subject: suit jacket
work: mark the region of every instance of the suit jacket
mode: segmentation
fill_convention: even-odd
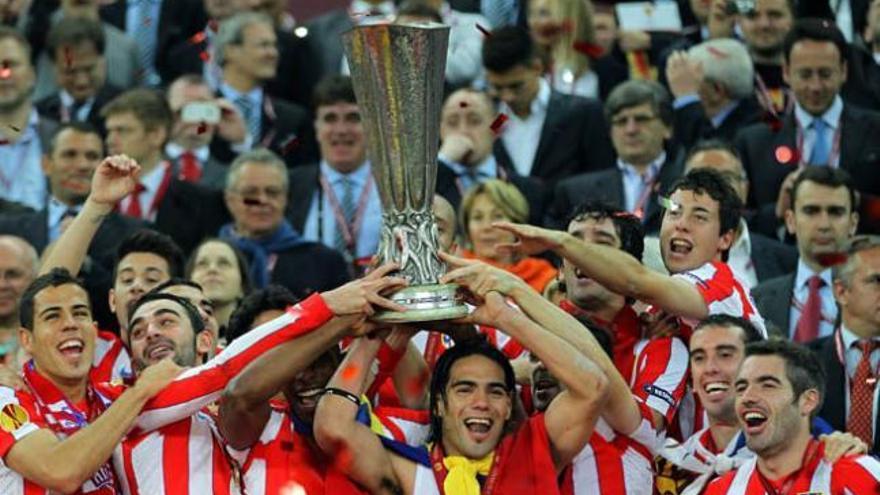
[[[824,401],[818,415],[829,423],[835,430],[846,431],[847,418],[846,413],[846,388],[847,384],[845,368],[838,357],[835,340],[835,334],[815,340],[808,345],[816,354],[826,373],[826,384]],[[869,454],[876,455],[880,454],[880,434],[875,434],[874,444],[869,446]],[[875,417],[874,432],[880,432],[880,413]],[[880,387],[876,387],[874,393],[874,402],[876,403]]]
[[[197,184],[213,190],[224,190],[226,183],[226,177],[228,170],[228,164],[221,162],[212,156],[209,156],[207,161],[202,164],[202,175]],[[173,161],[174,171],[175,176],[179,175],[181,166],[180,157]]]
[[[729,142],[733,141],[738,131],[747,126],[760,122],[764,112],[754,97],[750,97],[739,101],[738,105],[729,113],[718,128],[714,127],[704,111],[700,102],[693,102],[675,110],[673,127],[676,140],[687,149],[691,147],[702,139],[719,138]]]
[[[614,166],[615,154],[612,146],[601,103],[597,100],[564,94],[552,91],[544,122],[540,136],[536,136],[539,142],[535,158],[529,175],[548,183],[548,187],[553,187],[558,181],[576,174],[601,170]],[[508,170],[515,170],[512,160],[501,139],[495,139],[493,152],[498,164]]]
[[[157,31],[155,67],[161,76],[169,59],[169,50],[175,40],[188,39],[201,30],[207,25],[208,19],[201,0],[163,0],[160,9]],[[125,32],[128,0],[119,0],[101,7],[100,12],[101,19]]]
[[[318,63],[316,72],[319,80],[325,76],[340,73],[344,52],[340,35],[354,26],[347,11],[343,9],[338,9],[318,17],[307,24],[308,31],[307,40]]]
[[[106,79],[105,84],[114,86],[121,91],[135,86],[139,81],[141,67],[138,56],[138,49],[135,41],[118,28],[105,22],[103,22],[103,29],[105,40],[104,58],[106,62]],[[53,64],[46,52],[42,51],[36,61],[37,80],[34,92],[34,100],[41,100],[55,94],[58,90]],[[52,18],[52,23],[56,22],[62,18],[60,10]]]
[[[86,121],[97,129],[103,135],[107,134],[104,124],[104,119],[101,117],[100,112],[103,106],[123,91],[118,88],[109,84],[105,84],[98,92],[87,116]],[[38,112],[41,116],[62,122],[63,120],[62,102],[58,92],[36,102],[35,106]]]
[[[308,110],[298,105],[277,99],[266,94],[263,99],[263,106],[261,110],[261,126],[260,137],[254,143],[254,147],[266,147],[281,156],[289,167],[311,163],[318,161],[317,144],[315,140],[312,120]],[[229,143],[217,135],[211,143],[211,155],[221,161],[231,163],[237,155],[231,148]]]
[[[751,257],[759,283],[795,272],[797,268],[798,252],[793,246],[785,244],[756,232],[750,232],[751,250]]]
[[[751,293],[760,314],[769,322],[776,326],[783,336],[788,337],[790,325],[790,311],[795,279],[795,271],[788,274],[762,282],[756,287],[752,289]]]
[[[229,222],[231,218],[225,205],[222,191],[214,191],[199,185],[179,180],[175,177],[171,181],[167,190],[159,205],[156,215],[155,224],[156,229],[172,237],[187,256],[205,237],[216,236],[221,226]]]
[[[553,199],[545,224],[562,230],[567,227],[564,223],[571,212],[576,206],[588,199],[602,200],[617,208],[624,209],[624,187],[622,171],[617,166],[609,169],[577,175],[559,182],[554,190]],[[657,199],[683,174],[684,154],[682,149],[667,152],[667,159],[660,169],[658,179],[647,201],[643,223],[648,233],[659,232],[662,210]]]
[[[539,225],[543,222],[546,193],[543,182],[534,178],[522,176],[508,170],[503,170],[503,177],[517,188],[527,200],[529,207],[529,223]],[[436,193],[448,200],[456,211],[458,211],[463,195],[456,181],[457,177],[454,171],[440,160],[437,167]]]
[[[314,196],[319,187],[320,166],[316,164],[309,164],[311,165],[299,166],[291,169],[289,175],[289,188],[286,215],[291,224],[298,232],[302,233],[304,229],[311,205]]]
[[[270,278],[271,282],[282,285],[290,290],[296,296],[303,298],[312,293],[330,290],[341,286],[350,279],[349,268],[342,255],[333,249],[316,242],[307,242],[279,253]]]
[[[794,169],[795,164],[780,164],[775,157],[777,149],[783,146],[796,151],[797,123],[793,114],[784,118],[782,128],[776,133],[770,127],[762,123],[749,126],[737,136],[736,145],[740,152],[745,170],[750,179],[750,195],[748,203],[752,207],[758,207],[776,202],[779,190],[786,175]],[[880,174],[876,173],[880,166],[880,145],[874,137],[880,134],[880,114],[845,103],[841,117],[841,137],[839,166],[851,174],[855,186],[861,193],[873,196],[880,196]]]
[[[880,109],[880,65],[874,60],[873,53],[863,48],[852,45],[848,62],[848,75],[847,80],[842,89],[841,94],[845,101],[864,108],[873,109]]]

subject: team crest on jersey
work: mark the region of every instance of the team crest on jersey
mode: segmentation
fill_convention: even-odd
[[[24,408],[17,404],[8,404],[0,410],[0,428],[7,432],[14,432],[30,421],[29,415]]]

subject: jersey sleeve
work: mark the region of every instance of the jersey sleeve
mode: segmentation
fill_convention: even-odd
[[[92,369],[90,373],[92,381],[97,383],[108,382],[130,378],[131,374],[131,362],[130,357],[121,340],[115,334],[105,331],[100,331],[96,340],[95,354]]]
[[[732,277],[724,277],[712,263],[708,263],[696,269],[680,273],[674,274],[673,277],[686,281],[696,288],[708,306],[726,300],[733,294],[734,290]]]
[[[846,457],[835,463],[832,472],[832,492],[851,495],[880,493],[880,461],[873,457],[865,455]]]
[[[642,402],[665,418],[666,424],[670,424],[685,393],[688,377],[689,354],[685,344],[677,337],[651,338],[638,353],[631,388],[634,395]]]
[[[227,383],[243,370],[245,366],[276,346],[309,332],[327,322],[333,315],[319,294],[314,294],[290,309],[285,314],[248,332],[234,341],[218,355],[203,365],[186,370],[147,403],[135,423],[135,429],[140,432],[152,430],[188,417],[206,405],[218,399]]]
[[[736,471],[731,471],[711,481],[702,493],[702,495],[726,495],[734,479]]]
[[[25,392],[18,392],[11,388],[3,386],[0,389],[0,458],[4,458],[15,443],[30,434],[46,426],[45,421],[39,413],[31,396]]]

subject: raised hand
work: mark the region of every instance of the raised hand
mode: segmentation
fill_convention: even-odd
[[[868,447],[866,443],[851,433],[835,431],[829,434],[820,435],[819,439],[824,445],[824,457],[829,463],[833,463],[845,456],[867,454],[868,452]]]
[[[483,300],[489,291],[496,291],[508,297],[517,288],[528,287],[523,280],[513,274],[480,261],[460,258],[444,253],[440,253],[440,257],[453,269],[440,278],[440,283],[456,283],[469,290],[472,294]]]
[[[322,293],[322,297],[327,305],[336,316],[359,314],[369,316],[375,313],[374,305],[386,309],[394,311],[405,311],[406,308],[381,295],[404,287],[408,284],[404,278],[387,275],[400,267],[395,263],[386,263],[362,278],[348,283],[336,289]]]
[[[141,169],[139,163],[125,155],[115,155],[106,158],[98,165],[93,176],[89,200],[95,203],[112,208],[123,198],[134,191]]]
[[[231,143],[236,144],[244,142],[247,136],[248,129],[244,118],[237,107],[230,101],[223,99],[217,99],[216,104],[221,108],[221,118],[217,125],[217,132],[220,137]],[[260,136],[252,136],[255,141]]]
[[[676,51],[667,60],[666,74],[670,89],[673,95],[677,98],[688,95],[697,93],[703,80],[704,75],[702,65],[697,61],[689,57],[687,53],[683,51]]]
[[[493,222],[493,227],[513,233],[516,237],[517,241],[513,243],[503,243],[496,246],[496,250],[503,253],[518,253],[524,255],[532,255],[539,254],[546,251],[557,249],[561,247],[567,233],[560,231],[542,228],[525,224],[516,224],[508,222]]]
[[[483,299],[483,303],[467,316],[454,321],[458,323],[466,323],[498,328],[503,328],[507,326],[505,323],[507,319],[515,315],[520,315],[521,313],[506,302],[502,294],[497,291],[492,290],[486,293]]]

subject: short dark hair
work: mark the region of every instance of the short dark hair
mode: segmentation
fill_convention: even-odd
[[[357,104],[356,98],[352,82],[350,76],[336,75],[331,75],[322,79],[316,86],[313,92],[313,100],[314,108],[316,109],[322,106],[331,105],[339,103],[346,103]]]
[[[517,66],[529,66],[537,59],[533,41],[530,35],[525,29],[515,26],[505,26],[494,30],[483,41],[482,54],[483,64],[486,70],[497,73],[503,73],[513,69]]]
[[[719,138],[701,139],[689,149],[684,162],[686,164],[690,162],[693,157],[699,153],[709,151],[722,151],[728,153],[737,159],[740,163],[742,169],[742,159],[739,150],[729,141]]]
[[[806,166],[793,183],[791,193],[791,207],[793,210],[797,199],[797,193],[801,185],[805,182],[809,181],[824,186],[835,189],[842,187],[846,188],[849,196],[851,212],[856,211],[858,207],[858,194],[853,185],[851,175],[845,170],[836,167],[816,166]]]
[[[817,406],[811,414],[811,418],[816,416],[822,406],[825,396],[826,373],[815,353],[803,345],[782,339],[771,339],[751,343],[746,346],[745,356],[780,356],[785,362],[786,377],[792,386],[795,401],[799,398],[805,390],[816,389],[820,395]]]
[[[672,127],[674,116],[671,96],[668,90],[658,83],[652,81],[638,80],[629,80],[617,85],[608,96],[605,102],[604,109],[605,118],[609,125],[616,114],[625,109],[649,103],[656,116],[667,126]]]
[[[99,21],[86,18],[72,17],[64,17],[50,29],[47,39],[47,54],[53,62],[57,62],[57,50],[66,47],[77,46],[83,43],[91,43],[97,53],[103,56],[105,49],[105,37],[103,27]]]
[[[690,171],[674,183],[669,190],[669,195],[679,190],[691,191],[697,194],[705,194],[719,203],[720,236],[739,227],[743,205],[737,194],[726,180],[715,169],[698,168]]]
[[[821,42],[829,42],[833,44],[837,47],[841,64],[847,61],[848,55],[848,45],[842,32],[835,22],[832,20],[817,18],[801,18],[796,21],[784,40],[784,58],[786,63],[790,63],[790,56],[794,45],[799,42],[805,40],[809,40]]]
[[[197,335],[205,329],[204,324],[196,307],[191,304],[188,300],[173,294],[152,290],[141,297],[134,303],[130,311],[128,325],[130,327],[136,313],[140,307],[149,302],[159,300],[169,300],[174,302],[181,306],[185,311],[186,315],[189,320],[194,333]]]
[[[164,259],[168,265],[170,277],[179,277],[183,274],[184,256],[182,251],[169,235],[150,229],[140,229],[123,240],[117,249],[112,281],[116,279],[119,262],[129,254],[137,252],[151,253]]]
[[[641,222],[635,215],[618,209],[606,202],[598,200],[589,200],[576,206],[570,214],[565,224],[566,228],[574,221],[582,221],[588,219],[593,219],[599,221],[607,218],[611,219],[621,243],[621,249],[641,261],[644,249],[644,240],[645,232]]]
[[[59,135],[64,131],[71,130],[81,134],[92,134],[98,137],[103,151],[104,141],[96,127],[90,123],[85,121],[71,121],[60,124],[53,133],[52,136],[45,144],[44,155],[51,156],[57,146],[57,140]]]
[[[185,265],[184,274],[186,278],[191,279],[194,270],[197,257],[200,250],[204,245],[210,242],[215,242],[223,244],[229,247],[237,261],[241,284],[242,294],[249,294],[253,285],[250,277],[249,268],[249,264],[243,252],[233,243],[228,240],[214,237],[210,237],[203,240],[191,253]]]
[[[438,23],[443,23],[443,19],[439,11],[429,5],[423,0],[408,0],[403,2],[397,10],[397,16],[407,16],[429,18]]]
[[[476,337],[465,341],[459,342],[440,356],[435,365],[430,385],[430,426],[429,441],[438,443],[442,438],[442,418],[438,417],[435,412],[441,397],[445,400],[446,394],[445,390],[449,380],[452,366],[459,360],[471,356],[478,355],[486,357],[500,366],[504,372],[505,389],[512,400],[515,400],[515,377],[513,369],[507,357],[499,350],[487,342],[485,338]]]
[[[147,131],[162,128],[170,135],[174,117],[172,112],[163,94],[156,90],[144,88],[136,88],[127,91],[115,97],[101,108],[100,114],[102,118],[107,119],[115,115],[131,112]]]
[[[148,293],[154,292],[159,293],[170,287],[183,286],[194,288],[200,291],[204,291],[201,285],[194,281],[183,277],[171,277],[171,278],[152,288]]]
[[[289,290],[282,286],[274,284],[248,294],[243,298],[230,317],[226,332],[227,344],[231,343],[236,339],[248,332],[258,315],[264,311],[275,310],[283,310],[298,303],[299,299]]]
[[[33,280],[23,293],[19,305],[19,318],[21,326],[29,331],[33,331],[34,317],[34,300],[38,293],[47,288],[71,284],[80,287],[86,295],[89,306],[91,312],[91,306],[88,296],[88,292],[82,280],[73,276],[66,268],[53,268],[49,272],[39,276]]]
[[[743,331],[744,344],[748,344],[764,340],[764,338],[760,331],[747,319],[740,317],[727,314],[712,314],[699,322],[694,329],[693,334],[706,327],[714,326],[726,328],[737,328]]]

